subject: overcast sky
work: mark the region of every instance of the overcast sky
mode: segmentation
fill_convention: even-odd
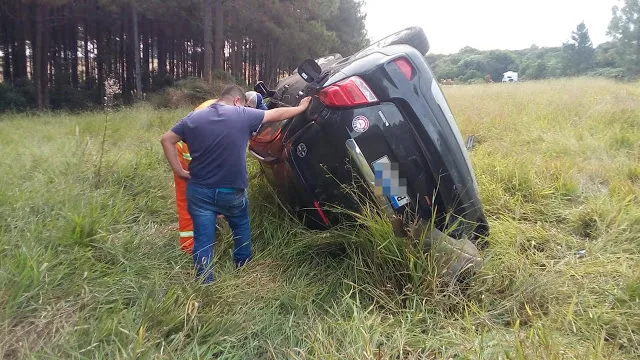
[[[610,40],[606,34],[611,15],[611,9],[614,5],[619,4],[619,0],[365,0],[364,10],[367,14],[366,26],[370,38],[375,41],[389,34],[408,26],[419,25],[425,30],[431,46],[430,53],[454,53],[466,45],[482,50],[493,49],[523,49],[535,44],[539,46],[558,46],[569,39],[571,33],[580,22],[584,20],[594,45]]]

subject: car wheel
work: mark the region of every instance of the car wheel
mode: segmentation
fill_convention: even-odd
[[[423,55],[427,54],[430,48],[427,36],[421,27],[409,27],[386,37],[372,44],[368,47],[358,52],[358,54],[372,50],[388,46],[403,44],[413,47]]]

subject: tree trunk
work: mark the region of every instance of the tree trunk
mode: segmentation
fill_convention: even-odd
[[[27,63],[26,38],[26,29],[24,17],[24,11],[20,10],[23,12],[19,15],[19,19],[16,28],[16,43],[17,41],[16,51],[13,55],[14,66],[13,70],[15,79],[28,78]]]
[[[132,51],[134,52],[135,72],[135,84],[136,97],[141,100],[142,96],[142,90],[141,67],[140,40],[139,34],[138,23],[137,10],[135,4],[132,3],[131,9],[132,15],[133,28],[132,45]]]
[[[188,44],[183,42],[184,41],[180,41],[181,46],[180,47],[180,65],[181,77],[185,79],[188,75],[187,68],[187,48]]]
[[[6,45],[4,49],[3,60],[3,81],[6,83],[12,84],[13,83],[12,79],[11,62],[12,64],[11,53],[11,46]]]
[[[265,78],[265,70],[266,64],[265,66],[266,52],[266,43],[262,43],[264,44],[260,44],[260,51],[259,68],[258,79],[256,80],[264,80]]]
[[[233,75],[237,75],[238,73],[237,58],[237,44],[235,40],[235,36],[232,35],[232,37],[230,40],[230,71]]]
[[[170,37],[171,40],[169,44],[170,45],[169,62],[169,68],[171,77],[175,79],[176,78],[175,65],[175,42],[173,38],[173,36]]]
[[[105,46],[104,36],[101,25],[102,25],[102,21],[98,18],[96,25],[97,30],[96,33],[96,37],[97,53],[96,57],[97,77],[98,96],[96,100],[99,104],[101,102],[105,94],[104,84],[105,80],[104,67],[105,58],[111,55],[108,53],[105,55],[105,50],[108,50],[109,48]],[[109,36],[108,32],[106,36]]]
[[[21,1],[17,1],[17,15],[14,24],[14,41],[17,43],[12,55],[13,66],[12,73],[14,81],[17,80],[28,77],[27,64],[26,39],[26,29],[27,31],[26,21],[27,8]]]
[[[69,35],[69,40],[70,48],[69,48],[71,68],[71,79],[72,87],[77,88],[79,84],[78,67],[78,41],[77,37],[78,33],[77,29],[78,29],[76,22],[71,19]]]
[[[204,78],[203,70],[204,66],[204,52],[202,51],[198,51],[196,52],[194,47],[194,51],[195,59],[194,58],[196,69],[196,76],[199,77]],[[203,46],[199,48],[203,49]]]
[[[58,60],[57,46],[59,43],[58,39],[60,35],[59,27],[55,25],[55,21],[51,21],[45,34],[48,35],[49,40],[48,41],[50,53],[49,56],[49,61],[51,62],[49,65],[51,69],[51,75],[57,74],[60,69],[60,63],[56,61]],[[50,18],[57,18],[59,10],[54,7],[50,11]]]
[[[59,32],[54,29],[53,33],[59,34],[59,36],[56,40],[54,37],[54,63],[57,63],[58,67],[65,76],[65,85],[71,85],[72,81],[70,74],[70,46],[71,48],[70,41],[70,21],[67,13],[65,10],[64,14],[64,18],[68,21],[65,21],[60,27]],[[61,62],[57,55],[56,48],[58,44],[62,45],[61,48],[62,58]]]
[[[49,11],[47,6],[45,16],[42,18],[46,21],[43,24],[42,51],[42,72],[43,76],[41,78],[42,84],[43,104],[45,109],[49,108],[50,104],[49,97],[49,83],[50,69],[49,65],[50,57],[49,51],[51,34],[50,31],[50,27],[46,20],[49,15]]]
[[[6,17],[3,19],[7,21],[0,25],[0,35],[5,35],[0,38],[0,48],[3,45],[3,81],[12,85],[15,69],[15,67],[12,72],[12,67],[15,60],[15,55],[17,51],[15,44],[15,21]]]
[[[125,24],[126,14],[123,8],[121,19],[123,19],[121,23],[121,31],[119,53],[120,70],[120,79],[119,83],[122,84],[123,97],[126,99],[127,98],[129,89],[127,81],[126,72],[127,74],[126,68],[127,64],[125,62],[127,57],[126,37]]]
[[[109,30],[107,30],[105,42],[105,46],[106,54],[105,52],[106,68],[107,72],[106,77],[110,77],[114,76],[114,72],[115,72],[113,64],[113,59],[114,49],[112,32]],[[102,89],[104,82],[99,84]]]
[[[154,47],[154,40],[153,42],[154,37],[153,30],[152,30],[148,37],[149,45],[149,65],[150,69],[149,74],[149,81],[151,84],[151,73],[155,72],[156,68],[155,59],[154,55],[157,47]]]
[[[263,80],[265,83],[270,85],[272,81],[272,77],[273,69],[272,71],[273,59],[272,50],[273,46],[273,42],[269,41],[266,45],[265,66],[265,72],[263,76]]]
[[[250,83],[250,74],[249,76],[250,66],[249,45],[250,43],[248,39],[243,39],[243,62],[244,80],[246,84]]]
[[[133,93],[135,90],[135,71],[134,46],[135,40],[132,35],[133,31],[131,22],[124,19],[131,19],[130,9],[124,8],[123,9],[123,28],[125,42],[124,52],[125,64],[125,74],[126,92],[125,97],[129,103],[133,98]]]
[[[157,33],[157,42],[158,70],[158,74],[159,78],[163,80],[166,76],[167,64],[167,59],[166,55],[167,51],[166,46],[166,39],[162,30]]]
[[[187,65],[188,75],[192,77],[196,76],[195,75],[195,43],[190,41],[188,44],[187,49],[187,60],[186,58]]]
[[[63,24],[59,26],[51,25],[52,31],[48,31],[47,33],[50,37],[50,44],[52,44],[50,56],[53,82],[52,83],[55,88],[56,82],[64,80],[61,76],[65,70],[66,63],[65,62],[65,32],[66,26]],[[60,16],[58,10],[54,8],[53,13],[53,18]],[[60,55],[58,49],[58,45],[62,45],[62,59],[59,58]],[[68,77],[67,80],[67,84],[63,84],[68,86]]]
[[[212,83],[213,52],[213,28],[213,16],[214,0],[205,0],[203,4],[203,22],[204,54],[203,75],[205,82]]]
[[[35,49],[34,51],[35,43],[35,38],[34,31],[36,30],[33,30],[30,35],[32,36],[30,37],[31,41],[29,47],[30,51],[28,56],[30,61],[31,66],[29,67],[28,68],[29,76],[34,82],[35,76],[35,53],[34,55]],[[35,28],[35,24],[31,27]]]
[[[36,14],[35,23],[35,33],[33,45],[34,69],[34,80],[35,90],[36,106],[38,110],[43,110],[45,106],[45,98],[43,85],[46,84],[46,62],[44,38],[45,26],[45,20],[47,13],[47,8],[45,4],[40,6],[36,6],[35,10]]]
[[[251,39],[250,46],[250,75],[249,84],[252,84],[256,82],[256,65],[257,61],[256,56],[257,58],[255,43]]]
[[[202,72],[203,66],[204,56],[203,52],[196,52],[194,47],[194,56],[193,56],[195,76],[198,77],[203,77],[203,73]]]
[[[143,90],[145,92],[150,92],[150,63],[150,43],[149,29],[148,22],[145,22],[145,24],[142,38],[144,43],[142,45],[143,49],[142,70],[142,74]]]
[[[183,79],[184,77],[183,61],[184,57],[184,45],[182,41],[180,40],[176,40],[175,45],[176,43],[176,72],[179,79]]]
[[[224,62],[224,18],[222,2],[221,0],[216,1],[214,6],[215,18],[214,48],[214,58],[213,65],[215,69],[223,70]]]
[[[84,48],[83,46],[84,54],[84,79],[87,89],[91,89],[93,86],[91,80],[89,46],[89,25],[91,21],[90,16],[90,11],[87,10],[85,15],[84,30]]]
[[[234,69],[235,67],[235,73],[238,78],[241,78],[243,73],[242,58],[242,38],[240,34],[236,35],[235,46],[235,50],[236,48],[234,63],[235,61]]]
[[[12,78],[12,52],[16,53],[15,52],[14,40],[12,36],[11,31],[12,24],[8,22],[0,27],[0,35],[5,34],[0,40],[0,49],[4,48],[3,49],[3,81],[10,84],[13,83]]]

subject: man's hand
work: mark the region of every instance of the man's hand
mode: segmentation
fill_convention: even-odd
[[[263,123],[268,122],[272,122],[286,120],[298,115],[305,111],[309,105],[312,97],[306,97],[301,100],[298,106],[294,107],[283,107],[265,111]]]
[[[308,96],[308,97],[303,98],[300,102],[298,106],[301,107],[303,107],[303,110],[306,110],[308,107],[312,98]]]
[[[169,164],[174,172],[179,176],[186,179],[190,179],[190,173],[183,169],[178,159],[178,155],[175,146],[177,142],[181,141],[181,138],[176,134],[171,131],[167,131],[161,138],[161,142],[165,155]]]
[[[180,177],[184,179],[191,179],[190,172],[185,170],[182,168],[180,168],[178,172],[175,173]]]

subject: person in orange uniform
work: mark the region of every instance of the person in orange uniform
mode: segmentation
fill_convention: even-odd
[[[178,216],[179,238],[179,244],[180,250],[188,254],[192,254],[193,244],[193,223],[187,209],[186,190],[187,180],[178,176],[174,171],[174,176],[176,203]],[[178,154],[178,158],[183,169],[187,171],[191,158],[187,144],[181,141],[176,144],[176,149]],[[206,108],[216,102],[218,99],[210,99],[197,106],[194,111],[200,110]],[[261,101],[249,102],[249,106],[256,108],[261,105]],[[255,97],[254,92],[249,92],[246,94]],[[224,215],[219,215],[218,218],[224,218]]]
[[[174,171],[174,176],[176,203],[178,217],[179,237],[179,242],[180,250],[188,254],[192,254],[193,242],[193,225],[192,220],[187,210],[186,191],[187,180],[180,177]],[[188,170],[188,168],[191,158],[187,144],[181,141],[176,144],[176,149],[178,154],[178,158],[183,169]],[[200,104],[195,110],[195,111],[206,108],[217,101],[217,99],[211,99]]]

